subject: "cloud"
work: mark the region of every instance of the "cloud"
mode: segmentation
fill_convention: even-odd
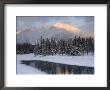
[[[62,30],[61,29],[72,33],[76,33],[80,32],[80,29],[76,27],[71,24],[62,22],[60,22],[53,24],[49,25],[45,25],[38,27],[29,28],[21,30],[19,30],[15,33],[18,35],[23,32],[31,32],[39,30],[46,30],[50,29],[55,28],[58,30]]]
[[[49,25],[42,25],[38,27],[36,27],[35,25],[32,27],[27,27],[17,30],[16,33],[18,35],[24,32],[29,32],[42,31],[50,29],[51,26]]]
[[[31,30],[27,29],[21,29],[23,30],[19,30],[15,33],[18,35],[21,33],[26,31],[26,32]]]
[[[63,30],[68,32],[73,33],[79,36],[84,37],[91,37],[89,36],[94,37],[94,32],[91,31],[91,33],[88,29],[88,31],[83,30],[80,28],[78,28],[72,24],[63,22],[56,22],[58,23],[50,24],[51,25],[45,24],[38,27],[34,27],[22,29],[17,31],[16,34],[18,35],[22,33],[23,32],[36,32],[37,30],[37,33],[41,33],[52,29],[59,30]],[[87,29],[87,28],[83,28],[83,29]],[[89,29],[89,26],[88,28]]]
[[[79,29],[72,25],[67,23],[62,22],[58,22],[58,23],[52,25],[52,27],[65,30],[67,31],[76,33],[80,31]]]

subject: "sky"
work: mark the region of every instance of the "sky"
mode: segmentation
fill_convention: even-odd
[[[59,23],[65,23],[72,26],[72,25],[76,27],[80,30],[83,31],[87,31],[94,32],[94,16],[17,16],[16,20],[17,22],[16,21],[17,27],[17,31],[24,29],[31,28],[39,28],[47,26],[51,26],[56,24]]]

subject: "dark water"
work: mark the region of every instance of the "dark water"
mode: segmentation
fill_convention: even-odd
[[[34,67],[49,74],[94,74],[94,67],[80,66],[74,65],[70,65],[57,63],[45,61],[35,60],[27,60],[29,61],[22,60],[21,63],[24,64]]]

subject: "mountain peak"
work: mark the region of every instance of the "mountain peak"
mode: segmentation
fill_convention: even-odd
[[[62,22],[58,22],[58,23],[52,25],[52,27],[59,29],[62,29],[73,33],[77,33],[81,31],[80,30],[74,26],[70,24]]]
[[[74,38],[74,36],[88,37],[92,36],[90,37],[94,37],[94,33],[92,32],[85,32],[79,29],[73,25],[68,23],[60,22],[50,25],[45,25],[42,27],[25,28],[20,30],[17,30],[16,35],[17,33],[17,42],[26,42],[24,41],[28,42],[26,41],[31,42],[36,42],[36,40],[39,40],[42,35],[43,37],[44,38],[49,38],[54,37],[58,39],[62,38],[66,39],[70,38]]]

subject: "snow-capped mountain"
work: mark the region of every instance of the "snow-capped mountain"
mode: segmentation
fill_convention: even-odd
[[[93,32],[86,32],[82,31],[76,27],[70,24],[61,22],[60,23],[56,23],[52,25],[45,25],[42,27],[36,28],[38,27],[29,28],[25,28],[21,30],[17,30],[16,35],[17,33],[17,43],[19,43],[28,42],[33,43],[37,41],[41,38],[41,36],[44,38],[48,38],[55,37],[57,39],[64,38],[62,39],[74,38],[75,36],[86,37],[91,37],[89,36],[93,37],[94,36]]]

